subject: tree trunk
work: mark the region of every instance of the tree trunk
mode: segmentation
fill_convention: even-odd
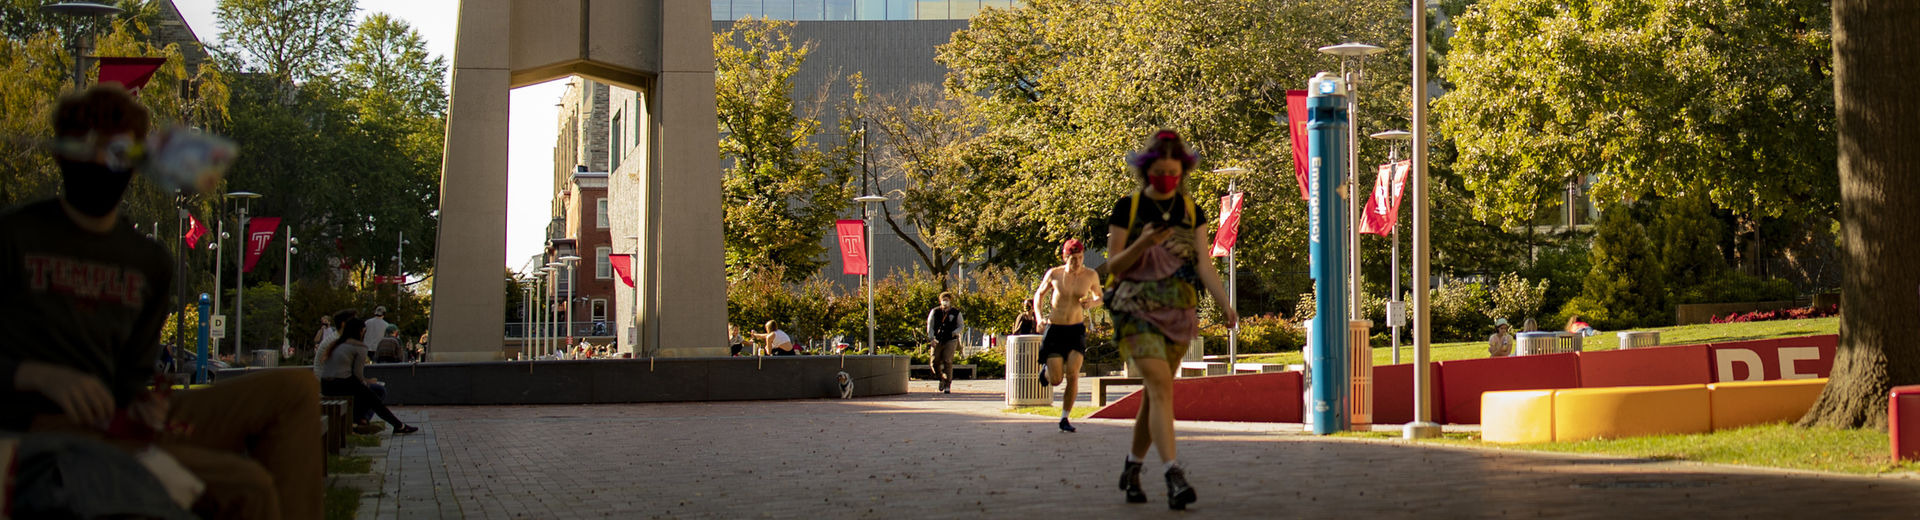
[[[1885,429],[1890,386],[1920,384],[1920,270],[1912,267],[1920,255],[1920,228],[1913,213],[1920,203],[1920,134],[1920,85],[1907,76],[1920,69],[1920,47],[1909,40],[1913,29],[1920,26],[1920,4],[1905,0],[1836,0],[1832,3],[1835,91],[1844,265],[1840,343],[1829,383],[1811,410],[1798,423],[1803,426],[1866,427]]]

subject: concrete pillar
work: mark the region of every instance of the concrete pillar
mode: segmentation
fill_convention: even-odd
[[[504,0],[480,1],[468,0],[461,3],[444,153],[430,333],[431,361],[478,361],[502,358],[505,303],[502,278],[505,255],[509,81],[508,48],[504,40],[487,35],[505,34],[508,29],[508,2]]]
[[[726,355],[726,296],[719,160],[710,7],[707,2],[664,2],[661,46],[662,62],[656,90],[651,96],[654,145],[648,155],[653,169],[647,216],[651,217],[643,230],[649,283],[644,295],[642,333],[650,336],[647,350],[663,356]]]

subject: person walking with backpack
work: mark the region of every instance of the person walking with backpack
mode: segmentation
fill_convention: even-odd
[[[375,348],[374,363],[399,363],[407,361],[405,352],[398,337],[398,326],[393,324],[387,324]]]
[[[1184,188],[1182,180],[1198,163],[1175,131],[1163,130],[1153,134],[1146,149],[1129,157],[1140,186],[1139,190],[1116,200],[1108,220],[1108,251],[1111,256],[1104,268],[1111,275],[1106,303],[1114,320],[1114,336],[1124,358],[1131,358],[1144,374],[1145,401],[1137,413],[1131,445],[1119,483],[1129,503],[1147,501],[1139,480],[1148,447],[1155,447],[1167,468],[1165,474],[1170,509],[1180,510],[1198,498],[1176,456],[1172,394],[1173,371],[1200,329],[1196,310],[1201,289],[1214,298],[1226,327],[1233,327],[1238,318],[1212,261],[1203,248],[1212,242],[1204,213]]]
[[[953,358],[959,345],[958,333],[964,325],[964,319],[960,310],[954,307],[954,296],[949,292],[942,292],[939,297],[939,305],[929,312],[927,320],[927,333],[933,343],[930,363],[933,374],[940,380],[939,389],[943,394],[951,392]]]

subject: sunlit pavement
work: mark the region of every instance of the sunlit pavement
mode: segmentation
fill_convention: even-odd
[[[1159,462],[1149,462],[1143,480],[1151,502],[1128,505],[1115,485],[1130,435],[1130,421],[1079,420],[1079,433],[1058,433],[1055,418],[1003,413],[1002,381],[959,381],[952,395],[933,392],[934,382],[914,381],[910,395],[871,399],[558,406],[401,408],[398,413],[423,431],[387,442],[385,490],[363,499],[362,518],[951,518],[1157,517],[1168,513]],[[1201,498],[1185,514],[1237,518],[1913,518],[1920,509],[1920,478],[1839,476],[1674,462],[1541,454],[1316,437],[1300,434],[1298,425],[1181,422],[1179,456]]]

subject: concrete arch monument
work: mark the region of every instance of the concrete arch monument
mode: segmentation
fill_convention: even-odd
[[[637,246],[633,249],[637,304],[618,311],[632,314],[638,326],[632,339],[637,351],[659,355],[724,355],[725,299],[721,196],[709,3],[684,0],[465,0],[461,1],[443,165],[430,344],[433,361],[482,361],[502,359],[505,318],[501,275],[505,252],[509,89],[577,74],[642,93],[647,139],[631,152],[645,164],[631,178],[638,185]]]

